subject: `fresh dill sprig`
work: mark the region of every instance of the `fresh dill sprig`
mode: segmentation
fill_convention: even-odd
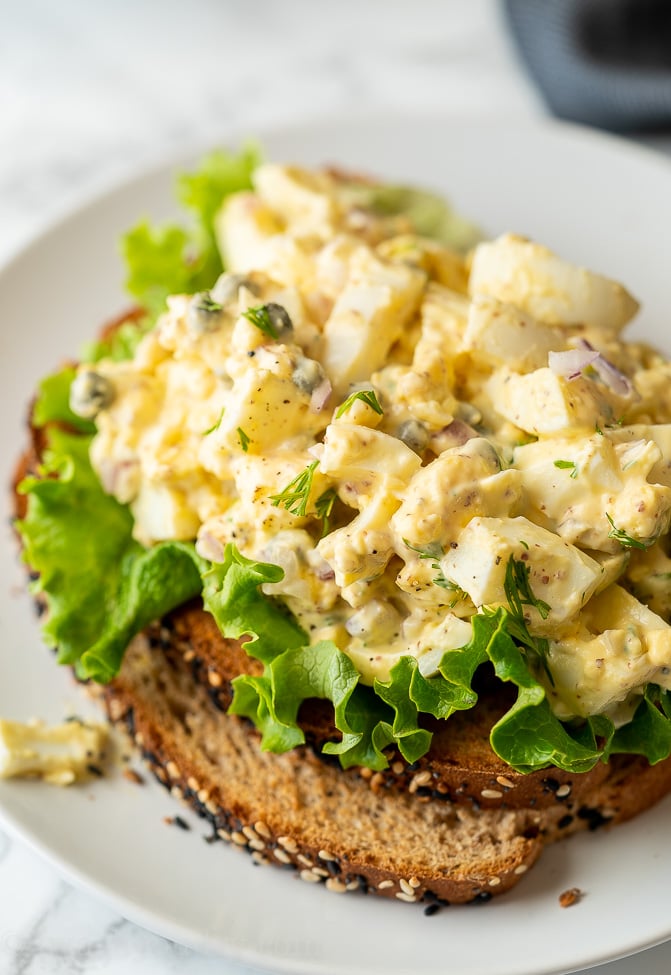
[[[456,603],[467,597],[467,593],[455,582],[449,579],[445,576],[439,561],[445,553],[441,545],[436,542],[429,543],[426,547],[422,548],[412,545],[405,537],[403,540],[404,544],[411,550],[417,553],[422,560],[432,560],[431,565],[432,569],[436,572],[436,576],[432,579],[432,583],[439,587],[454,593],[455,597],[450,604],[450,608],[454,607]]]
[[[551,685],[555,684],[547,659],[549,648],[549,640],[543,637],[533,636],[528,629],[523,607],[527,605],[537,609],[542,619],[546,619],[551,609],[549,604],[535,596],[529,581],[530,569],[522,560],[516,560],[512,554],[508,559],[504,582],[504,589],[508,603],[509,610],[506,625],[508,633],[525,647],[533,652],[539,658]]]
[[[338,496],[335,488],[329,488],[318,497],[315,503],[315,508],[317,516],[322,520],[322,529],[321,538],[328,534],[330,525],[329,520],[333,507]]]
[[[302,471],[278,494],[269,496],[274,507],[282,506],[289,512],[298,516],[305,516],[307,512],[307,507],[314,477],[314,474],[319,462],[315,460]]]
[[[379,415],[383,415],[383,410],[373,389],[357,391],[349,395],[343,403],[338,408],[335,414],[335,418],[338,419],[351,408],[355,401],[360,400],[370,407]]]
[[[242,313],[244,317],[259,329],[263,333],[274,339],[279,338],[279,333],[272,320],[267,305],[260,305],[248,309]]]
[[[620,528],[616,527],[612,518],[607,511],[606,516],[611,527],[607,537],[617,540],[622,547],[632,549],[645,550],[651,546],[654,540],[643,542],[630,536],[627,532]]]
[[[521,560],[516,560],[512,554],[508,560],[504,582],[504,590],[512,614],[520,620],[524,621],[524,606],[529,606],[536,609],[543,620],[547,619],[552,607],[543,600],[536,597],[532,590],[529,578],[531,569]]]

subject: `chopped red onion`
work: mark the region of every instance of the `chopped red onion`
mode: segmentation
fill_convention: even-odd
[[[332,387],[329,379],[325,377],[313,391],[311,396],[310,405],[310,410],[315,413],[319,413],[325,406],[332,392]]]
[[[578,378],[586,368],[593,364],[599,356],[598,351],[582,348],[577,348],[559,352],[550,351],[548,355],[548,366],[557,375],[570,380]]]
[[[581,339],[579,343],[582,348],[588,350],[592,353],[596,352],[596,357],[593,362],[592,365],[595,370],[604,384],[616,394],[624,396],[629,395],[632,391],[632,384],[628,377],[623,373],[601,354],[596,351],[587,340]]]

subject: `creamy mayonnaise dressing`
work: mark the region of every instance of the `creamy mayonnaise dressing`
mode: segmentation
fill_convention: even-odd
[[[386,677],[401,655],[415,656],[424,675],[433,674],[443,653],[469,642],[472,616],[483,607],[506,606],[505,573],[510,560],[523,563],[536,604],[523,606],[529,633],[549,640],[547,664],[538,674],[559,717],[604,713],[624,721],[648,681],[671,689],[671,629],[665,620],[671,608],[668,529],[671,516],[671,364],[658,353],[619,337],[638,305],[621,285],[565,262],[538,244],[510,235],[477,246],[468,260],[437,243],[418,237],[401,217],[379,217],[359,206],[341,177],[266,164],[255,172],[255,190],[229,198],[217,218],[218,240],[229,270],[206,295],[172,297],[156,328],[143,339],[132,361],[83,367],[73,389],[73,407],[97,418],[91,458],[106,490],[132,507],[136,538],[146,545],[165,539],[195,540],[199,554],[216,562],[230,541],[247,557],[281,565],[284,579],[263,589],[285,601],[314,641],[330,638],[349,655],[367,682]]]

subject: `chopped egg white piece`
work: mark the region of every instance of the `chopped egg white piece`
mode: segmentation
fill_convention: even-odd
[[[89,767],[100,761],[107,739],[108,731],[106,727],[74,720],[51,726],[38,721],[27,723],[0,719],[0,777],[39,777],[50,783],[63,786],[68,785],[85,776]]]

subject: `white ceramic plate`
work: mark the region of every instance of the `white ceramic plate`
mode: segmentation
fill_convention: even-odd
[[[159,786],[139,788],[118,775],[83,788],[60,790],[28,782],[0,782],[0,820],[77,882],[105,899],[127,917],[172,939],[278,971],[327,975],[394,975],[451,971],[466,975],[542,975],[573,970],[633,952],[671,937],[668,896],[671,850],[668,840],[671,800],[615,831],[579,837],[547,851],[536,869],[513,892],[486,905],[447,909],[428,919],[419,907],[361,897],[338,897],[280,871],[256,868],[238,851],[204,843],[205,827],[194,819],[191,834],[165,826],[162,817],[177,810]],[[635,330],[670,349],[668,256],[671,252],[671,168],[664,161],[632,146],[581,130],[546,123],[523,127],[415,117],[325,122],[268,135],[263,141],[272,159],[336,163],[438,188],[491,233],[511,229],[540,239],[572,259],[623,280],[645,305]],[[167,166],[140,178],[83,207],[23,251],[0,275],[0,420],[3,485],[22,444],[26,403],[37,380],[92,336],[100,323],[124,307],[117,243],[120,233],[142,215],[169,216],[173,170]],[[2,540],[0,715],[22,719],[34,714],[56,721],[69,711],[86,709],[79,692],[40,643],[38,626],[26,596],[9,529]],[[558,894],[574,885],[586,892],[580,904],[567,911],[558,907]]]

